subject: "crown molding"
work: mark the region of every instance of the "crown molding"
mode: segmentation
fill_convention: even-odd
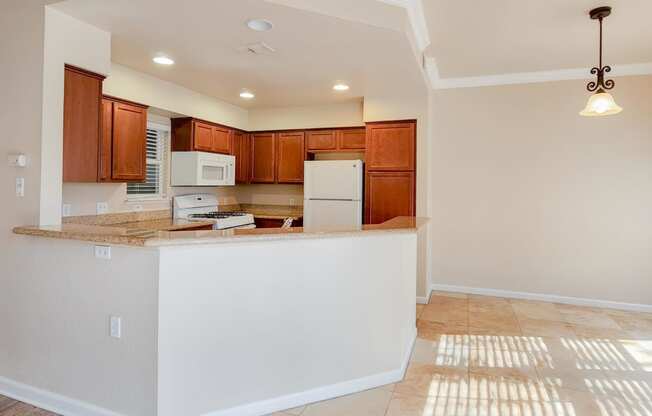
[[[430,44],[430,38],[428,29],[423,8],[422,0],[378,0],[387,4],[404,8],[406,11],[416,44],[420,52],[423,52]]]
[[[426,70],[432,89],[441,89],[470,88],[476,87],[508,85],[538,83],[557,81],[585,79],[589,80],[592,76],[589,68],[564,69],[558,70],[515,73],[481,76],[453,78],[441,78],[435,58],[426,58]],[[646,75],[652,74],[652,63],[635,64],[614,65],[610,76],[617,77],[627,76]]]

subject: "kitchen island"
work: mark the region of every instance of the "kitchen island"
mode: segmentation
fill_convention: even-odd
[[[16,378],[0,381],[0,389],[37,389],[54,410],[72,406],[71,414],[98,415],[260,415],[395,382],[402,379],[415,336],[415,289],[417,261],[417,235],[428,220],[400,216],[383,224],[364,226],[358,229],[314,230],[301,228],[212,231],[170,231],[115,225],[66,224],[49,227],[16,227],[13,232],[23,235],[15,241],[32,250],[34,262],[25,266],[24,278],[14,290],[30,293],[21,315],[22,328],[8,328],[8,332],[31,347],[7,353],[16,359],[5,373]],[[110,246],[110,255],[95,256],[94,245]],[[111,336],[110,316],[120,320],[120,329]]]

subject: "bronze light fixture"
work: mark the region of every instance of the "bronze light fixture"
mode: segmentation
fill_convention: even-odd
[[[615,82],[610,79],[605,81],[605,74],[611,72],[612,68],[607,65],[603,65],[603,49],[602,45],[603,37],[603,20],[611,14],[612,7],[605,7],[594,8],[589,14],[591,19],[595,20],[599,20],[600,33],[599,38],[599,66],[591,68],[591,74],[596,75],[598,80],[587,83],[587,91],[594,93],[589,99],[585,109],[579,113],[583,116],[606,116],[620,113],[623,109],[616,104],[614,98],[607,92],[615,87]]]

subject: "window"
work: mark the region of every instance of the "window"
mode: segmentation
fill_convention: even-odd
[[[167,146],[170,128],[166,126],[152,123],[148,123],[147,129],[146,150],[146,178],[145,182],[139,183],[127,183],[127,197],[131,200],[164,199],[166,196],[168,180],[167,176],[168,166],[168,157]]]

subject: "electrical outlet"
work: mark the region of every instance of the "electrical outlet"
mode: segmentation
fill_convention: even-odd
[[[22,177],[17,177],[16,179],[15,188],[16,196],[20,197],[24,197],[25,193],[25,179]]]
[[[96,245],[94,248],[95,257],[100,259],[104,259],[108,260],[111,259],[111,248],[110,246],[106,246]]]
[[[122,327],[121,317],[115,316],[111,316],[110,319],[110,336],[114,338],[121,338],[121,325]]]
[[[137,204],[132,206],[133,211],[138,212],[143,211],[143,206],[139,204]]]
[[[98,215],[105,214],[108,212],[108,203],[106,202],[98,202],[96,205],[96,212]]]
[[[293,206],[294,205],[295,205],[296,200],[294,198],[290,198],[289,200],[289,204]]]
[[[62,209],[62,215],[63,217],[67,217],[71,216],[71,212],[72,208],[71,204],[63,204]]]

